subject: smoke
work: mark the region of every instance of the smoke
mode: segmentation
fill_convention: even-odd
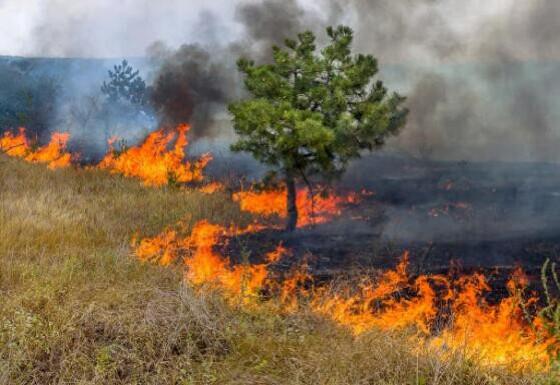
[[[246,37],[241,41],[232,44],[232,51],[241,55],[250,56],[258,62],[270,61],[273,46],[282,46],[286,38],[293,38],[299,33],[319,24],[315,14],[306,12],[296,0],[279,1],[275,0],[267,0],[257,3],[241,3],[236,9],[235,20],[244,26]]]
[[[81,56],[126,57],[144,55],[149,45],[150,64],[144,73],[153,87],[153,96],[161,124],[173,124],[187,120],[193,124],[193,132],[199,137],[223,134],[225,125],[216,122],[228,119],[225,108],[228,102],[243,95],[242,82],[235,68],[235,60],[242,55],[263,63],[270,59],[271,45],[282,45],[284,39],[309,29],[317,33],[319,45],[323,44],[325,26],[345,23],[355,30],[355,51],[374,54],[380,61],[381,77],[389,87],[407,96],[410,109],[409,123],[400,136],[389,142],[390,147],[424,157],[443,159],[490,160],[558,160],[560,108],[560,46],[555,43],[560,31],[560,3],[542,0],[520,3],[513,0],[475,0],[467,2],[448,0],[279,0],[216,2],[170,0],[162,3],[126,0],[118,8],[109,0],[74,2],[51,0],[40,3],[24,0],[13,6],[9,0],[0,3],[0,14],[7,23],[1,29],[6,37],[0,44],[0,52],[53,56]],[[84,88],[77,82],[73,89],[79,90]]]
[[[143,56],[147,46],[156,41],[164,41],[171,46],[177,46],[189,39],[199,39],[195,29],[199,13],[206,11],[215,14],[230,13],[232,5],[226,1],[207,2],[200,0],[167,0],[159,3],[149,0],[124,0],[117,4],[111,0],[84,0],[77,2],[62,0],[2,0],[0,4],[1,31],[4,38],[0,43],[0,54],[51,57],[118,58]]]
[[[153,103],[161,118],[161,123],[165,126],[188,122],[193,126],[191,133],[197,137],[202,136],[208,136],[212,135],[213,120],[217,112],[223,110],[223,105],[231,99],[235,92],[236,82],[232,74],[234,70],[233,66],[224,61],[220,61],[216,55],[199,45],[190,44],[181,46],[178,50],[171,52],[160,44],[151,47],[150,51],[153,59],[161,61],[161,65],[154,80],[152,94]]]
[[[241,80],[237,73],[235,62],[238,57],[245,56],[260,62],[270,61],[273,45],[281,45],[286,38],[294,36],[305,29],[307,25],[316,25],[296,0],[279,1],[275,0],[266,0],[258,3],[242,3],[236,7],[234,19],[244,26],[243,37],[228,44],[223,44],[215,39],[220,24],[214,23],[216,17],[206,12],[202,14],[199,24],[211,38],[206,40],[206,44],[185,44],[176,50],[171,50],[162,43],[157,43],[148,48],[148,55],[160,65],[153,83],[153,101],[164,125],[173,125],[183,122],[190,122],[193,128],[191,133],[195,138],[216,136],[223,133],[223,125],[217,124],[216,120],[225,117],[225,104],[242,94]]]
[[[457,2],[446,0],[395,1],[383,0],[355,0],[348,2],[332,0],[330,7],[346,11],[336,21],[347,19],[356,30],[356,47],[358,51],[371,52],[380,59],[382,72],[390,86],[398,87],[407,97],[410,110],[409,123],[401,136],[392,141],[392,146],[418,156],[442,159],[540,161],[558,161],[556,149],[560,144],[558,91],[560,84],[560,50],[555,42],[560,26],[556,21],[560,15],[560,3],[541,0],[521,4],[512,1],[492,2]],[[391,67],[400,67],[402,71],[394,71]]]
[[[330,24],[346,23],[355,28],[355,51],[371,53],[380,59],[382,71],[380,75],[390,87],[408,96],[409,124],[400,136],[390,142],[390,146],[424,158],[480,160],[521,160],[540,161],[559,160],[555,149],[560,143],[559,121],[557,96],[560,83],[560,66],[550,61],[560,59],[560,50],[553,42],[560,28],[555,21],[560,15],[560,6],[546,1],[536,1],[519,6],[511,1],[492,3],[485,6],[479,1],[458,4],[450,0],[391,1],[387,0],[323,0],[320,4],[294,0],[267,0],[258,2],[243,2],[236,5],[233,19],[242,26],[241,37],[231,43],[210,49],[207,55],[201,55],[202,46],[183,46],[162,66],[157,79],[184,79],[183,83],[171,81],[189,88],[188,95],[175,99],[166,115],[175,116],[174,111],[183,111],[186,119],[198,111],[203,118],[212,121],[213,112],[225,110],[219,108],[209,111],[208,104],[221,105],[239,95],[241,85],[233,65],[234,59],[240,56],[250,57],[258,62],[270,61],[271,47],[309,28],[320,36],[319,45],[323,44],[324,28]],[[197,120],[199,137],[205,135],[209,125]],[[212,87],[217,82],[207,81],[208,76],[221,82],[221,92]],[[190,73],[206,80],[197,83]]]

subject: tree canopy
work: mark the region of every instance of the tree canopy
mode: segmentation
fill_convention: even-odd
[[[327,178],[339,176],[345,169],[350,159],[359,157],[364,150],[372,150],[383,145],[387,137],[396,133],[404,126],[408,110],[402,106],[405,98],[396,93],[389,94],[381,80],[373,80],[378,71],[377,61],[372,55],[362,54],[352,55],[353,31],[348,26],[327,27],[328,44],[318,52],[316,45],[316,37],[310,31],[299,34],[295,40],[286,39],[285,48],[273,47],[272,63],[256,64],[251,60],[243,58],[238,61],[238,68],[245,76],[245,87],[252,97],[230,104],[229,109],[233,117],[234,128],[239,137],[231,150],[249,152],[258,160],[275,168],[283,173],[287,189],[288,220],[287,228],[292,231],[297,223],[295,184],[299,178],[306,179],[309,175],[318,174]]]
[[[113,70],[108,70],[109,82],[104,81],[101,87],[102,93],[106,95],[111,102],[125,101],[135,105],[144,105],[147,101],[147,91],[145,82],[139,74],[139,70],[135,70],[128,62],[127,60],[123,60],[121,64],[114,65]]]

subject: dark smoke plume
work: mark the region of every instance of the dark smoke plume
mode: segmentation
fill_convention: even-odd
[[[235,62],[238,57],[245,56],[261,62],[270,60],[272,45],[282,45],[285,39],[294,36],[308,27],[317,23],[310,18],[295,0],[280,1],[268,0],[258,3],[243,3],[237,6],[234,19],[245,26],[246,37],[225,46],[216,43],[209,47],[198,45],[184,45],[172,53],[160,44],[153,45],[148,51],[150,56],[161,63],[153,84],[153,101],[164,125],[172,125],[183,122],[189,122],[193,125],[192,133],[194,137],[211,136],[218,134],[219,128],[215,123],[217,116],[224,116],[225,106],[228,102],[242,93],[241,81],[237,75]],[[214,35],[213,31],[208,31],[209,23],[203,23],[208,35]],[[205,13],[203,18],[213,20],[211,16]]]
[[[269,61],[272,53],[272,46],[282,46],[286,38],[294,38],[297,34],[318,24],[314,16],[305,12],[296,0],[288,0],[284,1],[272,0],[266,0],[258,3],[251,3],[241,4],[236,8],[235,20],[244,26],[247,38],[240,42],[234,43],[231,48],[233,53],[237,53],[238,55],[249,56],[258,62],[262,62]]]
[[[231,97],[234,91],[233,68],[222,62],[218,62],[211,52],[198,45],[183,45],[176,51],[171,53],[157,46],[152,46],[152,52],[162,63],[153,83],[152,96],[153,104],[161,117],[161,121],[164,126],[174,125],[187,122],[192,124],[192,134],[196,136],[211,135],[212,120],[214,115]]]

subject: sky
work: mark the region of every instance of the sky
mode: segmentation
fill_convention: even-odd
[[[73,57],[107,57],[142,56],[154,41],[162,41],[171,47],[190,42],[214,40],[224,43],[235,39],[239,35],[241,27],[235,20],[235,10],[240,1],[222,0],[119,0],[0,0],[0,55]],[[421,35],[422,39],[405,51],[414,57],[422,57],[425,44],[433,44],[436,39],[441,44],[450,44],[449,36],[427,33],[432,30],[439,31],[437,24],[444,22],[458,39],[460,44],[468,46],[480,30],[488,28],[488,20],[495,15],[515,15],[515,9],[522,10],[523,6],[514,6],[514,0],[479,0],[461,1],[439,0],[422,1],[406,0],[391,0],[400,5],[397,13],[389,12],[381,0],[365,0],[372,7],[366,10],[368,20],[377,24],[390,23],[397,26],[406,11],[407,17],[426,24],[425,33]],[[326,12],[324,2],[301,0],[301,6],[319,13]],[[348,10],[342,0],[338,13]],[[396,56],[394,60],[406,60]],[[379,3],[376,9],[372,3]],[[529,3],[541,0],[528,0]]]
[[[144,55],[147,47],[155,41],[163,41],[171,47],[184,43],[210,38],[201,35],[210,22],[225,25],[232,20],[234,5],[231,1],[173,0],[119,0],[0,0],[0,55],[72,57],[107,57],[140,56]],[[233,32],[236,27],[229,25]],[[231,36],[228,32],[222,36]]]

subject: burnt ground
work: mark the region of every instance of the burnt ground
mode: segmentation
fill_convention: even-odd
[[[394,266],[405,249],[410,252],[410,270],[413,274],[446,272],[458,266],[465,272],[480,271],[503,277],[520,265],[533,280],[538,280],[540,268],[547,257],[558,262],[560,253],[560,165],[542,164],[439,162],[422,162],[412,159],[384,156],[375,156],[363,160],[351,167],[347,175],[337,186],[338,190],[366,188],[374,193],[355,206],[348,207],[343,216],[331,222],[299,230],[291,234],[273,230],[243,236],[229,243],[230,255],[238,255],[240,250],[251,250],[249,259],[257,261],[264,251],[271,250],[280,242],[292,250],[294,257],[284,264],[299,263],[305,259],[309,262],[314,275],[327,278],[339,274]]]

